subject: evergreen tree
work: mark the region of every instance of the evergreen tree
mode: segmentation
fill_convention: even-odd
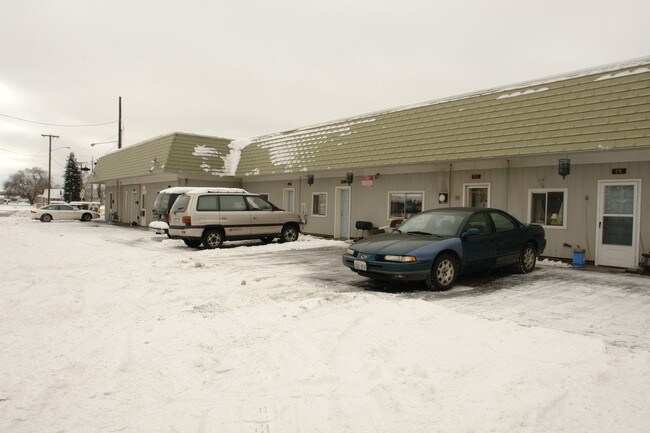
[[[81,168],[78,163],[73,152],[71,152],[68,158],[64,176],[64,199],[66,202],[77,201],[81,200],[82,184],[82,179]]]

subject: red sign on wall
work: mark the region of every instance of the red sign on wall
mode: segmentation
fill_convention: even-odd
[[[364,188],[368,188],[373,187],[374,183],[374,177],[373,175],[369,175],[367,176],[362,176],[361,186]]]

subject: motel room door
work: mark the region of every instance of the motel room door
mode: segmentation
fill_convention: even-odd
[[[336,200],[335,223],[334,232],[336,238],[343,239],[350,239],[350,187],[336,187]]]
[[[598,210],[596,227],[597,231],[596,238],[596,253],[595,264],[598,265],[627,268],[637,268],[639,260],[639,234],[640,196],[641,180],[622,180],[618,181],[602,180],[598,182],[598,198],[597,202]]]

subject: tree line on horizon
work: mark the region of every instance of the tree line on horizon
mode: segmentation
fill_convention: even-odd
[[[8,180],[3,183],[4,195],[9,196],[19,197],[27,200],[31,206],[36,202],[37,197],[45,192],[48,187],[48,175],[47,171],[39,167],[32,167],[15,172],[10,175]],[[64,192],[63,197],[66,202],[79,201],[84,198],[85,192],[85,188],[83,176],[83,170],[72,151],[68,157],[63,178],[64,178],[63,186]],[[58,189],[58,185],[54,186],[51,186]]]

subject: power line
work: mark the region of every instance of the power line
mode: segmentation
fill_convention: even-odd
[[[42,125],[62,127],[90,127],[103,126],[117,123],[117,121],[113,121],[109,122],[95,124],[75,125],[54,124],[35,121],[20,118],[3,114],[0,113],[0,116],[16,120]]]
[[[2,148],[0,148],[0,151],[3,151],[19,155],[23,156],[32,157],[37,157],[40,155],[36,154],[27,154],[21,153],[6,149]]]

